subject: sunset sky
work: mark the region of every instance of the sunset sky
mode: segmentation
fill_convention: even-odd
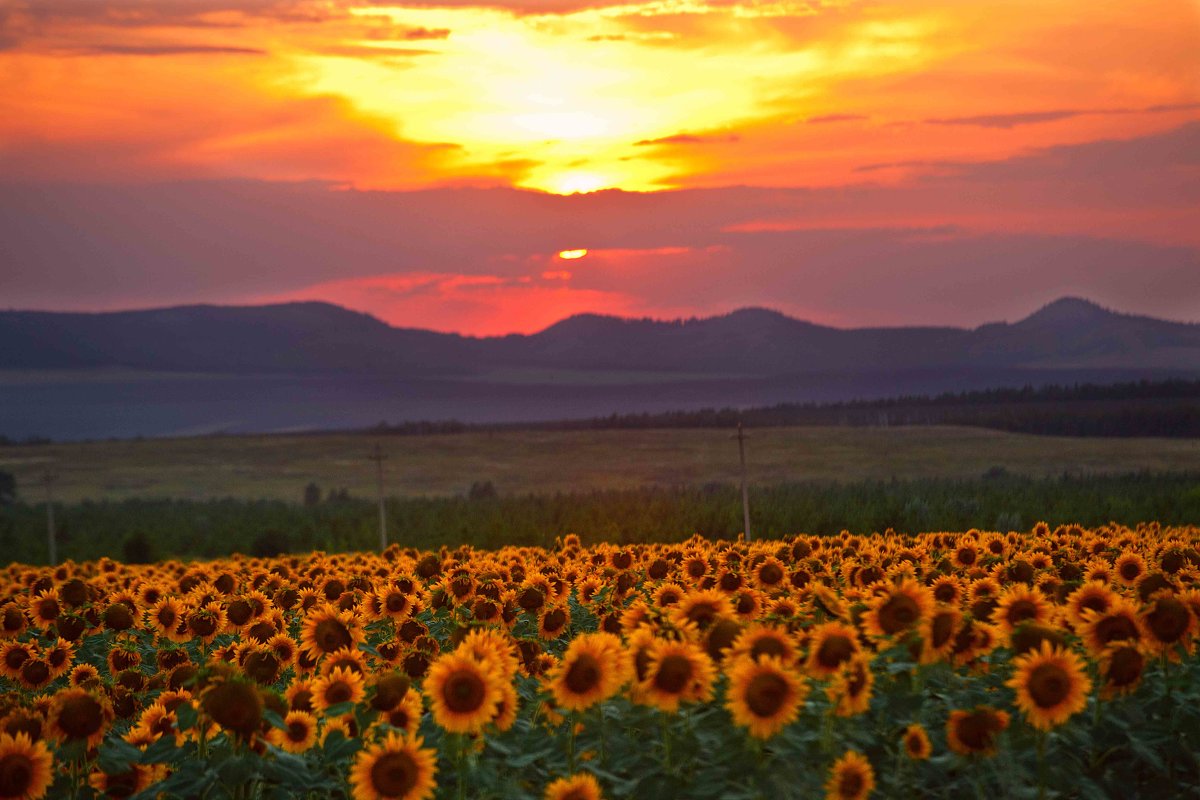
[[[483,334],[534,331],[575,312],[665,317],[706,315],[757,304],[832,325],[974,324],[1021,317],[1062,294],[1082,295],[1123,310],[1200,322],[1200,4],[1194,0],[1021,0],[771,1],[450,0],[401,4],[352,0],[0,0],[0,307],[99,311],[197,302],[248,303],[319,298],[369,312],[396,325]]]

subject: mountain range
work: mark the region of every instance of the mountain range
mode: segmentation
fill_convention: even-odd
[[[709,318],[663,321],[584,314],[571,316],[535,334],[480,338],[391,326],[374,317],[322,302],[237,307],[198,305],[134,311],[87,313],[0,311],[0,370],[89,370],[112,368],[144,371],[243,374],[353,373],[454,379],[509,369],[675,373],[693,376],[772,376],[811,373],[948,369],[1119,370],[1200,370],[1200,324],[1174,322],[1111,311],[1084,299],[1063,297],[1015,323],[989,323],[976,328],[918,327],[840,329],[801,321],[764,308],[748,308]]]

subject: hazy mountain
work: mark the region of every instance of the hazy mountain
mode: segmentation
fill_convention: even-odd
[[[839,329],[797,320],[769,309],[749,308],[710,318],[669,321],[627,319],[589,314],[573,316],[532,335],[478,338],[393,327],[367,315],[316,302],[249,307],[194,306],[95,314],[20,311],[0,312],[0,369],[122,368],[153,371],[223,373],[346,373],[457,377],[504,368],[646,371],[720,375],[743,374],[766,376],[821,372],[858,372],[956,368],[991,369],[1200,369],[1200,326],[1112,312],[1083,299],[1063,298],[1015,323],[989,323],[975,329],[928,327]]]

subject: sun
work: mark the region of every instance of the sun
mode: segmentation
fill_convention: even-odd
[[[579,194],[593,192],[612,187],[612,181],[605,176],[594,172],[578,171],[572,171],[553,176],[545,183],[547,189],[551,192],[557,194]]]
[[[588,249],[571,249],[569,250],[563,250],[558,252],[558,258],[566,260],[576,260],[582,258],[588,254]]]

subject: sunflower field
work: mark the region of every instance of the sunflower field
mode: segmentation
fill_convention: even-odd
[[[1200,785],[1200,527],[1039,526],[1031,531],[812,536],[773,540],[586,546],[571,534],[550,548],[412,550],[394,546],[381,554],[331,554],[128,565],[109,560],[44,567],[10,565],[0,606],[0,798],[535,798],[593,800],[599,798],[1198,797]]]

